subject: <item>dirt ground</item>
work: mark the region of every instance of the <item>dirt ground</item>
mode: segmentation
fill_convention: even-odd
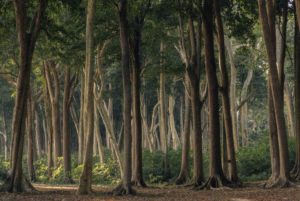
[[[296,186],[291,188],[266,190],[258,187],[247,187],[236,189],[225,188],[216,190],[203,190],[197,191],[187,187],[187,188],[180,187],[180,188],[174,186],[158,188],[159,187],[141,188],[135,188],[137,194],[133,196],[118,197],[111,195],[112,187],[96,186],[94,187],[95,193],[87,196],[80,196],[76,195],[77,186],[53,186],[37,184],[35,186],[39,191],[38,193],[30,194],[18,194],[0,193],[0,200],[7,201],[79,201],[83,200],[92,201],[116,201],[120,200],[123,201],[127,200],[140,201],[195,201],[199,200],[204,201],[295,201],[300,200],[300,186]]]

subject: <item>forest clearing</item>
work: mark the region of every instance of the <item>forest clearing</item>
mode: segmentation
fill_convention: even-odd
[[[111,0],[0,0],[0,200],[223,200],[237,201],[272,200],[300,200],[300,0]]]

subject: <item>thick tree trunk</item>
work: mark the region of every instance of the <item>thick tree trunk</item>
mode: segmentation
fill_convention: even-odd
[[[93,36],[94,26],[94,19],[96,3],[96,0],[89,0],[87,4],[86,34],[86,55],[85,72],[84,95],[83,118],[83,129],[85,136],[86,140],[83,165],[84,165],[82,174],[81,174],[79,186],[77,193],[81,195],[90,193],[92,190],[92,177],[93,155],[93,149],[94,115],[94,97],[93,93],[94,73],[94,40]]]
[[[209,141],[210,145],[209,154],[209,178],[207,183],[203,186],[207,188],[214,187],[214,188],[222,186],[226,184],[226,180],[223,174],[221,162],[221,155],[220,132],[219,110],[218,95],[218,82],[216,72],[216,65],[214,55],[214,50],[213,27],[213,2],[210,0],[204,0],[204,11],[203,15],[204,19],[204,27],[205,49],[205,60],[206,74],[208,82],[208,98],[209,116],[208,120],[209,128]]]
[[[289,159],[287,137],[283,107],[284,106],[282,89],[280,79],[277,68],[276,63],[276,54],[275,17],[275,5],[272,4],[275,3],[271,0],[267,0],[268,13],[267,13],[265,4],[265,0],[258,0],[260,18],[262,26],[264,38],[266,46],[268,58],[269,66],[270,79],[270,83],[272,94],[275,113],[276,124],[277,130],[279,150],[279,155],[280,173],[278,178],[275,182],[273,186],[277,186],[284,187],[290,185],[289,163]]]
[[[28,22],[27,13],[26,2],[22,0],[14,0],[13,2],[15,10],[16,22],[16,28],[18,33],[18,37],[20,48],[19,71],[17,83],[15,103],[13,115],[13,130],[12,134],[13,136],[13,140],[11,159],[11,173],[7,179],[1,187],[0,191],[15,192],[19,192],[30,191],[34,190],[31,184],[23,177],[22,166],[23,149],[25,129],[26,109],[27,102],[29,91],[30,78],[32,61],[34,51],[37,38],[40,30],[41,18],[43,17],[46,6],[47,0],[41,0],[37,6],[37,13],[33,19],[33,23]],[[27,33],[29,24],[33,25],[29,34]]]
[[[134,56],[134,62],[132,72],[132,80],[133,106],[133,116],[134,132],[135,138],[133,147],[135,151],[135,159],[132,178],[133,185],[145,187],[146,185],[143,179],[143,171],[142,166],[143,168],[142,153],[142,127],[141,112],[140,93],[140,89],[141,81],[140,77],[141,65],[141,42],[142,38],[141,33],[141,28],[142,26],[137,18],[136,18],[134,34],[134,48],[133,52]]]
[[[122,179],[122,183],[114,191],[114,195],[123,195],[132,194],[133,192],[131,184],[131,180],[132,172],[131,164],[132,160],[131,155],[131,148],[132,144],[131,142],[132,138],[131,125],[131,98],[130,67],[129,40],[128,30],[127,9],[127,0],[120,0],[118,3],[119,25],[120,33],[120,39],[122,60],[121,61],[122,70],[123,92],[123,111],[124,133],[124,175]]]
[[[233,135],[233,129],[231,111],[230,105],[229,86],[228,76],[226,64],[225,47],[224,35],[223,24],[221,17],[221,12],[219,2],[219,0],[214,0],[214,4],[216,19],[217,30],[218,40],[219,53],[219,57],[221,76],[221,90],[224,122],[226,138],[227,152],[227,158],[229,165],[229,180],[234,183],[238,183],[238,178],[236,160],[235,155]]]

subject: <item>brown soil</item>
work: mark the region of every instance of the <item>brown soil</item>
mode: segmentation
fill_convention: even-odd
[[[0,200],[7,201],[77,201],[81,200],[94,201],[105,201],[103,200],[112,201],[122,200],[145,201],[186,201],[239,201],[300,201],[300,186],[290,187],[292,188],[276,189],[264,189],[257,187],[249,187],[234,189],[225,188],[213,190],[201,190],[197,191],[190,188],[180,188],[172,186],[160,188],[155,187],[145,188],[135,188],[137,194],[134,196],[129,196],[121,197],[111,195],[112,187],[96,186],[94,187],[95,193],[87,196],[80,196],[76,195],[76,186],[53,186],[37,184],[35,186],[40,192],[32,194],[24,193],[20,194],[0,193]]]

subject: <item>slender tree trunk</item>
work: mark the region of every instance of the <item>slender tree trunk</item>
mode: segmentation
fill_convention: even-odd
[[[299,27],[297,22],[299,18],[296,19],[295,26],[295,39],[294,43],[295,61],[295,71],[294,69],[295,75],[295,98],[294,96],[295,102],[295,125],[296,145],[296,154],[295,165],[292,172],[293,173],[293,177],[297,179],[298,180],[300,180],[300,34]],[[299,7],[297,7],[297,11],[299,10]],[[298,12],[296,16],[298,17]],[[297,6],[297,2],[296,0],[296,4]]]
[[[32,102],[31,92],[30,91],[30,96],[28,101],[27,110],[26,126],[27,136],[27,158],[28,173],[29,179],[30,181],[34,181],[36,180],[35,176],[34,163],[34,146],[33,126],[33,113],[34,109],[32,107],[33,103]]]
[[[70,109],[71,93],[71,89],[72,85],[70,77],[70,67],[66,66],[65,69],[64,87],[63,108],[63,149],[64,169],[64,182],[67,183],[73,183],[71,172],[71,145],[71,135],[69,126],[70,120],[69,122],[70,116]]]
[[[235,151],[237,151],[239,146],[239,138],[237,124],[237,113],[236,94],[236,82],[237,72],[234,60],[234,53],[232,49],[231,41],[228,39],[226,39],[225,42],[227,50],[229,56],[229,60],[231,68],[230,69],[230,106],[231,112],[230,110],[232,121],[232,131],[233,135],[234,147]]]
[[[79,125],[78,136],[78,164],[82,164],[83,162],[84,147],[85,141],[83,127],[83,115],[84,97],[84,73],[82,73],[81,80],[81,86],[80,109]]]
[[[99,154],[99,159],[100,163],[104,163],[104,149],[101,136],[99,125],[100,122],[99,113],[97,110],[97,99],[95,96],[94,101],[94,131],[96,139],[98,152]],[[96,86],[95,84],[94,86],[94,94],[96,94],[95,90]]]
[[[160,78],[159,85],[160,83],[159,94],[159,99],[160,105],[159,103],[160,108],[159,117],[159,125],[160,131],[159,129],[161,151],[164,155],[164,165],[163,163],[164,175],[164,176],[166,180],[169,176],[168,162],[167,153],[168,148],[167,145],[167,122],[166,105],[166,101],[165,78],[164,60],[163,56],[165,49],[165,44],[161,40],[160,49],[161,59],[160,63],[161,67],[160,72]]]
[[[86,145],[85,143],[86,148],[84,154],[84,165],[82,174],[80,180],[79,187],[77,193],[81,195],[90,193],[92,189],[92,181],[93,151],[93,143],[94,121],[94,107],[93,109],[94,103],[93,87],[94,79],[94,40],[93,36],[94,28],[94,19],[96,3],[96,0],[89,0],[87,4],[87,9],[86,32],[86,57],[85,74],[84,93],[84,97],[83,116],[84,114],[83,123],[84,132],[86,139]]]
[[[57,159],[62,156],[61,140],[60,127],[60,118],[59,105],[60,87],[58,75],[57,71],[56,66],[53,61],[46,61],[45,64],[45,70],[47,86],[48,88],[51,105],[51,113],[53,134],[54,156],[54,166],[57,167]]]
[[[290,137],[295,137],[295,118],[294,105],[292,96],[290,88],[287,82],[288,81],[285,81],[284,86],[284,97],[285,101],[284,101],[286,105],[287,113],[288,128],[289,132],[288,133]]]
[[[252,79],[253,75],[253,69],[249,69],[248,72],[246,80],[244,82],[243,87],[241,93],[241,102],[246,101],[242,106],[241,105],[240,112],[241,129],[242,137],[242,144],[243,146],[247,146],[248,144],[248,111],[247,102],[246,100],[248,95],[248,89]]]
[[[35,135],[36,149],[38,158],[41,158],[43,154],[43,146],[42,137],[40,121],[37,109],[35,109],[34,114],[34,119],[35,131]]]
[[[221,17],[221,13],[219,0],[215,0],[214,3],[215,13],[216,17],[217,33],[218,37],[219,57],[221,76],[221,85],[222,89],[221,89],[223,112],[224,123],[226,136],[227,153],[227,157],[229,165],[229,180],[234,183],[238,183],[238,178],[236,160],[235,155],[233,135],[233,129],[231,112],[230,103],[228,74],[226,64],[224,33],[223,27],[223,23]]]
[[[6,113],[4,108],[4,104],[2,101],[2,112],[3,120],[4,136],[4,157],[5,161],[9,160],[9,156],[10,150],[9,151],[10,144],[9,146],[8,136],[7,121]]]
[[[190,100],[187,93],[189,92],[185,91],[185,100],[184,119],[184,126],[183,141],[181,159],[181,166],[179,175],[175,181],[176,185],[180,185],[188,182],[189,178],[189,166],[188,159],[190,143],[190,129],[191,109],[191,105]]]

